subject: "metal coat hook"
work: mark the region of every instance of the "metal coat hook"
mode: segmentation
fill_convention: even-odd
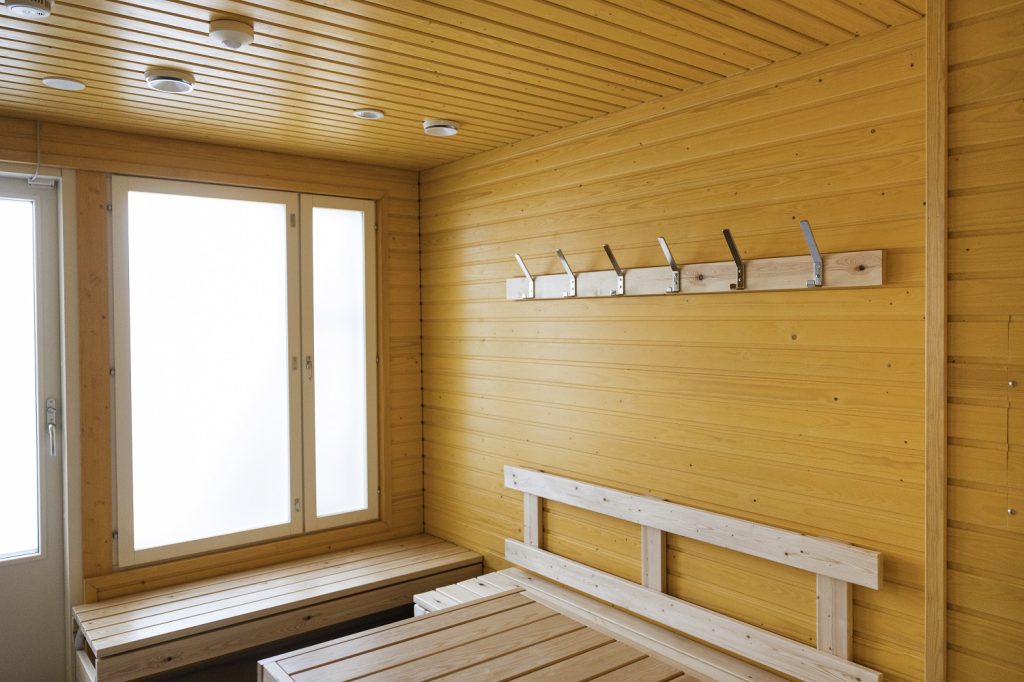
[[[680,283],[681,279],[680,270],[664,237],[660,236],[657,239],[659,243],[670,268],[672,272],[672,283],[670,287],[666,289],[666,293],[680,293]]]
[[[604,250],[612,265],[617,277],[617,287],[615,291],[609,292],[613,295],[625,295],[625,288],[624,284],[625,280],[625,273],[620,267],[608,243],[603,245]]]
[[[736,282],[730,284],[730,289],[737,290],[745,290],[745,268],[729,229],[724,229],[723,234],[735,263],[737,272],[736,277]]]
[[[569,265],[561,249],[556,249],[556,253],[569,279],[568,285],[568,290],[563,293],[563,297],[576,297],[577,281],[576,276]]]
[[[813,261],[813,278],[806,281],[807,288],[823,287],[823,261],[812,232],[808,221],[801,219],[800,224],[807,245]]]
[[[520,255],[516,252],[515,258],[519,266],[527,279],[528,283],[527,293],[522,294],[521,298],[526,299],[535,299],[535,278],[530,273]]]

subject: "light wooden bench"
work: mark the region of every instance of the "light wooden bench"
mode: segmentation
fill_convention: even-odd
[[[520,587],[422,616],[259,661],[260,682],[378,682],[407,682],[431,680],[495,682],[502,680],[633,682],[708,681],[712,679],[688,674],[685,670],[595,629],[540,602]]]
[[[428,535],[418,535],[133,595],[75,607],[73,611],[78,679],[102,682],[143,678],[409,604],[415,593],[479,575],[482,569],[482,556]]]
[[[529,597],[598,630],[676,664],[699,679],[724,680],[781,680],[779,674],[810,681],[880,682],[882,674],[850,661],[852,632],[850,583],[878,589],[881,582],[881,554],[831,539],[815,537],[527,469],[506,467],[505,484],[524,493],[524,541],[506,540],[506,559],[542,577],[514,568],[473,578],[415,595],[416,614],[431,613],[518,588]],[[666,532],[675,534],[816,573],[817,579],[817,647],[812,647],[665,594],[666,580]],[[633,522],[641,525],[643,586],[541,549],[541,509],[544,498]]]

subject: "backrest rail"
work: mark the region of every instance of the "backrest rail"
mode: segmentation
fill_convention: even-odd
[[[831,654],[671,596],[655,592],[651,589],[546,551],[506,538],[505,549],[506,559],[533,572],[613,604],[626,605],[631,612],[672,628],[801,680],[856,682],[880,682],[882,676],[878,672]]]
[[[881,554],[840,541],[808,535],[647,497],[520,467],[505,466],[505,485],[524,493],[585,509],[780,563],[839,580],[877,589],[881,583]]]

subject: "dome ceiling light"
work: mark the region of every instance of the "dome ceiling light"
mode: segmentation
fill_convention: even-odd
[[[219,46],[234,50],[239,49],[250,44],[254,41],[254,30],[252,26],[244,22],[230,19],[220,19],[209,22],[209,36],[212,41]]]
[[[145,73],[145,81],[152,89],[167,93],[178,94],[191,92],[194,88],[194,76],[190,73],[176,69],[158,68],[152,68]]]
[[[366,120],[378,120],[384,118],[385,115],[383,111],[377,109],[363,108],[361,109],[353,110],[353,115],[358,118]]]
[[[45,18],[51,15],[53,8],[53,0],[7,0],[6,5],[7,10],[13,14],[21,17],[35,19]]]
[[[429,119],[423,121],[423,127],[424,131],[427,135],[439,137],[450,137],[458,134],[459,128],[459,122],[448,120],[435,120]]]

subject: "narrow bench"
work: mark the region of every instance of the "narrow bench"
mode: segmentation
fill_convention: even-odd
[[[668,660],[701,679],[726,680],[780,680],[782,674],[800,680],[844,680],[848,682],[880,682],[882,674],[850,661],[852,632],[851,583],[878,590],[881,583],[881,554],[832,539],[811,536],[528,469],[505,467],[505,484],[524,494],[524,541],[506,540],[506,559],[532,573],[515,568],[468,579],[414,596],[416,614],[431,613],[517,588],[529,597],[613,637]],[[666,533],[671,533],[816,573],[817,587],[817,647],[812,647],[666,594]],[[640,524],[642,544],[642,585],[601,571],[542,549],[542,506],[544,498]]]
[[[412,603],[416,593],[479,575],[482,569],[482,556],[428,535],[417,535],[123,597],[73,607],[78,681],[108,682],[144,678]]]

